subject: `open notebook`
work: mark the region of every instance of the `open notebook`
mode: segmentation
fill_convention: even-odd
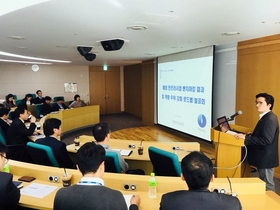
[[[227,116],[224,116],[217,119],[218,125],[218,126],[222,132],[224,132],[228,134],[235,135],[238,133],[236,132],[231,130],[230,127],[230,126],[226,117]]]

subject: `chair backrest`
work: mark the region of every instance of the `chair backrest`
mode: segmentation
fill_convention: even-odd
[[[4,134],[0,126],[0,142],[5,145],[6,145],[5,135]]]
[[[32,95],[32,99],[35,99],[36,98],[36,94],[30,94]]]
[[[41,114],[41,107],[44,105],[42,104],[36,104],[35,107],[35,111],[37,116],[35,117],[40,118]]]
[[[118,155],[116,152],[110,151],[106,151],[105,169],[105,172],[117,173],[121,173],[121,170],[119,162]]]
[[[37,164],[49,166],[59,167],[59,165],[53,153],[51,148],[48,146],[32,142],[28,142],[26,145],[27,150],[30,155],[32,158],[35,164]]]
[[[152,163],[155,174],[155,175],[160,176],[180,176],[181,174],[181,169],[179,161],[177,155],[171,152],[166,151],[152,146],[151,145],[148,149],[150,159]]]
[[[58,97],[62,98],[62,101],[66,101],[64,100],[64,96],[55,96],[53,100],[53,102],[57,102],[57,98],[60,98]]]
[[[22,103],[22,99],[18,99],[17,101],[16,99],[16,106],[20,105]]]

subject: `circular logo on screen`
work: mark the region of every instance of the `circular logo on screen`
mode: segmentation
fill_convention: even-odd
[[[197,119],[198,123],[198,125],[202,128],[204,128],[206,125],[206,117],[202,114],[200,114]]]

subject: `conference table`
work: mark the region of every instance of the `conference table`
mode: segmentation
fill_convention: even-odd
[[[159,206],[162,194],[177,190],[187,190],[187,186],[185,182],[180,179],[180,177],[163,177],[157,176],[157,197],[151,200],[148,196],[148,183],[149,176],[145,175],[133,175],[125,174],[105,173],[103,179],[107,187],[121,191],[123,195],[128,195],[138,194],[141,198],[140,210],[150,210],[159,209]],[[22,176],[32,176],[36,178],[35,180],[29,183],[24,181],[23,186],[25,187],[21,189],[21,192],[25,191],[29,185],[37,184],[41,184],[47,187],[55,187],[55,189],[44,197],[42,198],[22,194],[19,203],[20,206],[38,209],[45,209],[49,210],[53,208],[53,203],[56,192],[62,187],[61,178],[65,169],[32,164],[9,160],[10,167],[10,171],[14,176],[14,180],[16,180]],[[237,196],[241,202],[243,210],[261,210],[266,209],[273,210],[280,209],[280,197],[273,192],[265,192],[265,183],[258,178],[232,178],[231,180],[232,191],[237,194]],[[209,190],[218,189],[224,189],[228,192],[230,192],[229,181],[225,178],[216,178],[209,186]],[[78,170],[71,169],[67,169],[67,173],[72,174],[72,184],[79,182],[81,175]],[[124,190],[124,184],[132,185],[132,184],[136,186],[136,190]],[[56,176],[60,180],[57,182],[53,182],[49,181],[49,176]]]
[[[100,121],[100,116],[99,105],[91,105],[89,106],[81,107],[77,108],[62,110],[61,110],[57,112],[53,112],[47,115],[42,118],[37,122],[36,123],[37,127],[41,126],[39,131],[42,135],[43,133],[43,124],[46,119],[52,118],[56,118],[60,120],[61,120],[62,124],[61,125],[61,131],[62,129],[61,137],[67,133],[82,129],[87,127],[92,126]],[[42,136],[33,135],[28,138],[32,140],[32,141],[36,141],[38,138],[42,138],[44,136]],[[28,127],[30,123],[26,123],[27,128]]]
[[[200,146],[198,142],[157,142],[137,140],[110,139],[108,143],[111,149],[126,150],[130,150],[133,152],[128,156],[122,156],[128,164],[130,169],[138,169],[140,168],[145,171],[145,174],[150,174],[153,170],[153,168],[149,157],[148,150],[149,146],[153,146],[158,148],[164,150],[171,152],[177,155],[180,162],[190,151],[200,151]],[[74,143],[67,146],[67,152],[75,154],[82,145],[88,142],[95,141],[94,137],[85,135],[79,136],[80,142],[80,146],[75,146]],[[138,155],[138,148],[142,143],[143,149],[143,155]],[[70,156],[73,157],[73,155]]]

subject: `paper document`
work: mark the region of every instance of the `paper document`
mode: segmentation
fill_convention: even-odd
[[[227,131],[226,132],[226,133],[232,135],[236,135],[237,133],[233,131],[229,130]]]
[[[123,156],[129,156],[132,152],[132,150],[120,149],[111,149],[119,152],[121,152],[119,153]]]
[[[52,192],[56,189],[59,187],[57,187],[48,185],[33,183],[27,186],[20,190],[22,195],[30,196],[38,198],[42,198],[46,196]]]
[[[123,195],[128,209],[129,209],[130,204],[130,200],[132,196],[133,195]]]

